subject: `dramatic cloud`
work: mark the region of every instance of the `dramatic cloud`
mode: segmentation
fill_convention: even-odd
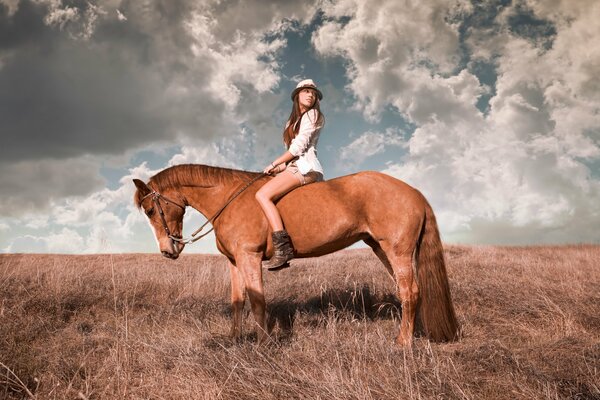
[[[299,78],[312,77],[322,86],[327,123],[321,137],[319,154],[328,176],[374,166],[419,188],[435,207],[445,240],[472,243],[600,242],[600,73],[600,3],[594,0],[521,0],[510,2],[478,2],[466,0],[432,0],[424,2],[399,2],[394,0],[250,1],[189,0],[127,1],[0,0],[0,130],[4,146],[0,147],[0,245],[3,251],[103,252],[156,250],[151,230],[132,204],[132,178],[147,179],[163,167],[190,162],[258,170],[283,151],[280,132],[290,107],[289,90]],[[185,216],[187,230],[197,226],[205,220],[192,211]],[[211,238],[185,251],[215,251]]]
[[[432,1],[417,3],[390,1],[369,2],[365,1],[343,0],[324,8],[325,16],[334,18],[324,23],[313,36],[313,44],[318,52],[327,56],[342,56],[349,60],[347,73],[350,80],[348,88],[357,99],[357,106],[370,118],[376,118],[386,105],[391,104],[411,121],[422,124],[442,111],[448,116],[460,117],[463,106],[450,91],[454,83],[435,74],[450,74],[460,63],[458,18],[470,8],[467,2]],[[463,95],[475,94],[481,91],[475,78],[467,88],[476,92]],[[469,75],[462,80],[473,80]]]
[[[285,43],[280,33],[285,28],[284,17],[306,21],[316,10],[307,6],[298,7],[294,2],[275,2],[272,7],[251,6],[255,18],[248,19],[247,2],[189,1],[129,2],[111,1],[85,2],[64,2],[60,0],[25,0],[0,3],[0,126],[3,140],[11,145],[0,147],[0,173],[10,186],[0,194],[0,215],[22,214],[35,209],[47,209],[51,199],[91,193],[99,184],[99,163],[93,168],[89,163],[89,155],[120,155],[140,149],[160,149],[166,145],[183,147],[182,153],[173,162],[224,162],[222,158],[202,160],[200,149],[244,132],[253,132],[262,138],[273,132],[273,128],[264,129],[264,118],[273,112],[275,99],[281,99],[271,91],[279,85],[278,63],[275,56]],[[50,180],[35,176],[34,169],[40,170],[40,157],[52,173]],[[74,163],[86,165],[73,173]],[[71,185],[75,173],[79,183]],[[263,113],[250,112],[252,106]]]
[[[369,117],[376,117],[388,106],[393,106],[416,128],[408,143],[408,151],[401,164],[390,163],[385,171],[417,186],[431,199],[438,211],[446,238],[465,241],[528,243],[537,234],[536,242],[599,240],[595,228],[600,222],[600,181],[592,177],[589,164],[599,159],[598,134],[600,128],[598,78],[600,51],[590,44],[600,36],[600,26],[594,23],[600,16],[600,5],[590,2],[557,2],[557,9],[532,0],[528,6],[522,3],[500,10],[493,23],[481,28],[476,20],[470,27],[459,23],[460,14],[471,12],[467,4],[451,2],[429,2],[416,10],[398,7],[394,1],[381,1],[377,7],[358,0],[352,7],[346,2],[337,3],[328,10],[332,20],[324,24],[313,37],[314,46],[323,56],[341,56],[348,60],[347,74],[351,81],[346,88],[357,98],[357,106]],[[496,77],[495,94],[490,98],[488,115],[482,114],[476,106],[480,96],[489,92],[467,65],[461,64],[461,50],[457,41],[462,28],[473,60],[494,66]],[[534,20],[546,30],[555,33],[550,49],[547,35],[542,41],[536,29],[515,28],[512,23],[527,18]],[[538,22],[549,17],[554,29],[546,28],[550,23]],[[583,215],[588,215],[588,223],[580,222]]]
[[[54,160],[24,161],[13,163],[3,166],[0,175],[0,187],[2,187],[2,194],[0,198],[0,214],[17,216],[43,208],[54,200],[72,196],[84,195],[105,185],[106,181],[99,176],[97,164],[92,160],[82,158],[63,160],[59,162]]]
[[[118,252],[130,250],[131,243],[136,243],[137,248],[151,250],[153,241],[143,215],[136,210],[132,202],[133,195],[135,188],[132,182],[133,176],[146,180],[157,171],[149,170],[145,163],[133,169],[121,179],[119,187],[114,190],[103,188],[87,196],[72,196],[59,204],[55,204],[44,218],[38,217],[40,224],[34,219],[29,222],[37,229],[49,226],[55,227],[46,235],[29,235],[17,236],[11,240],[6,250],[10,252],[26,251],[45,252],[66,252],[81,253]],[[146,239],[146,244],[137,243],[136,236]]]
[[[157,251],[153,234],[147,223],[146,217],[133,204],[134,185],[132,181],[134,177],[146,181],[159,170],[151,170],[145,162],[131,170],[119,180],[119,185],[114,189],[102,188],[86,196],[72,196],[59,203],[54,203],[47,214],[30,214],[19,222],[42,233],[37,234],[15,235],[8,240],[8,246],[1,250],[8,252],[35,252],[102,253],[137,251]],[[201,156],[217,161],[225,159],[213,148],[212,150],[196,153],[192,152],[177,155],[171,160],[194,161],[185,158]],[[187,235],[198,227],[205,219],[197,213],[190,210],[184,217],[185,234]],[[210,234],[203,241],[185,252],[216,252],[214,241],[214,234]],[[0,224],[0,231],[8,231],[9,224]]]
[[[200,133],[204,139],[236,131],[237,123],[226,111],[239,101],[237,85],[248,85],[259,92],[268,91],[277,85],[276,64],[271,57],[284,43],[280,40],[264,41],[260,32],[238,32],[238,36],[227,42],[216,40],[211,28],[215,23],[209,9],[182,2],[124,3],[119,11],[130,16],[127,21],[120,20],[114,7],[84,3],[67,7],[59,1],[30,2],[22,0],[13,16],[0,15],[0,28],[3,37],[1,49],[3,63],[0,78],[0,115],[5,139],[15,144],[0,150],[2,162],[36,158],[40,156],[61,158],[74,157],[85,153],[114,154],[152,142],[171,140],[183,136],[198,135],[198,126],[211,126]]]

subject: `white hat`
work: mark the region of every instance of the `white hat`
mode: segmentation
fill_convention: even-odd
[[[294,100],[294,98],[299,91],[304,88],[310,88],[314,90],[317,94],[319,100],[322,100],[323,96],[321,92],[313,81],[312,79],[306,79],[299,82],[294,90],[291,95],[291,99]]]

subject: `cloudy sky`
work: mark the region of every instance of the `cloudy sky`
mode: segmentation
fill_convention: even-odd
[[[597,0],[430,0],[248,1],[222,0],[0,0],[0,252],[156,252],[156,244],[143,216],[132,206],[133,177],[146,179],[167,166],[190,162],[259,171],[282,151],[281,131],[290,108],[289,94],[299,79],[310,77],[323,89],[326,124],[318,145],[326,179],[368,169],[388,173],[420,189],[431,202],[438,217],[444,242],[471,244],[526,244],[600,242],[600,4]],[[189,252],[216,252],[213,236],[185,250]],[[206,219],[194,212],[186,213],[186,235]]]

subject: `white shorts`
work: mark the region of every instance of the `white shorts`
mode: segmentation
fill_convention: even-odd
[[[323,176],[320,172],[314,171],[310,171],[305,174],[301,174],[295,162],[291,162],[286,168],[284,172],[288,172],[295,176],[299,181],[302,186],[311,183],[323,180]]]

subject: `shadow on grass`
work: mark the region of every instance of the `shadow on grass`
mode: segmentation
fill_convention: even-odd
[[[339,321],[348,320],[366,320],[370,321],[400,319],[401,315],[401,302],[392,294],[373,294],[368,284],[361,287],[346,289],[330,289],[323,292],[319,295],[303,299],[292,298],[280,299],[275,299],[268,302],[268,311],[267,328],[271,335],[271,339],[266,344],[284,345],[292,339],[296,317],[300,315],[308,317],[302,322],[312,327],[320,327],[332,318]],[[213,335],[204,345],[212,349],[224,349],[251,344],[257,344],[257,334],[253,323],[254,319],[250,310],[246,309],[245,316],[245,330],[240,339],[235,339],[228,335]],[[230,307],[224,305],[221,309],[223,315],[232,316]],[[276,325],[279,329],[275,330]]]
[[[302,322],[312,327],[318,327],[325,324],[332,318],[339,321],[366,320],[370,321],[381,320],[399,320],[401,316],[401,303],[393,294],[373,293],[368,285],[363,285],[362,287],[329,289],[316,296],[305,298],[294,297],[273,299],[267,302],[268,315],[267,324],[267,329],[271,336],[271,340],[278,344],[283,344],[289,341],[293,336],[294,324],[297,316],[309,317]],[[253,323],[254,319],[247,303],[244,315],[246,324],[250,321],[250,331],[245,331],[240,339],[235,339],[227,335],[215,335],[204,344],[210,348],[227,348],[257,342],[256,328]],[[229,304],[220,304],[219,308],[222,315],[232,318],[231,308]],[[276,325],[279,329],[275,332]]]
[[[279,340],[285,340],[292,336],[294,322],[297,315],[307,315],[314,318],[309,318],[308,324],[312,326],[322,325],[325,320],[329,318],[352,320],[383,320],[398,319],[401,315],[401,302],[392,294],[373,294],[367,284],[361,287],[344,289],[330,289],[323,292],[318,296],[314,296],[307,299],[286,298],[281,300],[271,301],[268,306],[269,311],[268,328],[270,333],[277,324],[282,332],[278,336]]]

